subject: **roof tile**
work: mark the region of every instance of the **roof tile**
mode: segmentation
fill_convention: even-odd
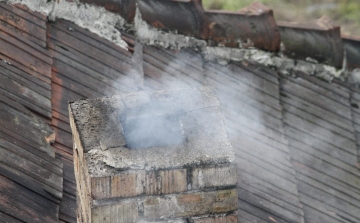
[[[311,61],[327,64],[341,69],[343,62],[343,45],[340,33],[340,27],[332,24],[328,17],[324,16],[318,20],[301,23],[293,22],[277,22],[280,29],[281,40],[284,45],[284,54],[290,58]]]
[[[219,11],[206,11],[206,15],[209,21],[209,37],[210,45],[214,45],[230,47],[254,47],[265,50],[274,51],[278,51],[280,48],[280,34],[271,9],[265,6],[260,3],[256,2],[243,9],[236,13]]]

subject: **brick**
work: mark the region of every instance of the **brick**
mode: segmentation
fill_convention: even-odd
[[[236,215],[228,215],[230,216],[218,217],[213,217],[197,219],[194,219],[193,223],[237,223],[238,221],[238,216]]]
[[[200,203],[202,200],[202,194],[184,194],[177,196],[177,200],[178,204],[183,205],[189,204],[192,203]]]
[[[97,177],[91,179],[91,197],[94,199],[98,199],[109,198],[110,196],[110,177]]]
[[[159,196],[147,197],[144,202],[144,215],[147,221],[152,221],[159,220],[165,218],[184,217],[195,216],[213,213],[224,213],[237,210],[237,202],[238,198],[236,188],[231,190],[224,190],[204,192],[191,193],[181,194],[174,194],[163,196]]]
[[[143,171],[136,171],[132,173],[116,175],[111,177],[111,197],[130,197],[138,195],[143,193],[143,191],[142,182],[145,176],[145,172]]]
[[[174,170],[168,170],[160,171],[159,173],[161,181],[161,193],[164,194],[174,193],[183,192],[187,190],[187,176],[186,169],[178,169]]]
[[[174,170],[160,170],[156,175],[156,173],[152,171],[147,173],[145,181],[145,190],[147,195],[166,194],[176,193],[183,192],[187,190],[187,177],[186,179],[187,174],[186,169],[176,169]]]
[[[138,209],[137,202],[138,201],[134,200],[132,201],[124,202],[116,204],[99,206],[94,207],[91,211],[91,218],[92,216],[91,222],[113,223],[125,223],[136,222],[138,218]]]
[[[145,171],[140,170],[138,171],[126,172],[112,176],[104,177],[95,177],[91,178],[91,195],[93,199],[121,198],[128,197],[132,197],[143,193],[143,184],[145,177]]]
[[[100,177],[95,177],[91,178],[91,195],[93,199],[123,198],[136,196],[145,193],[148,195],[164,194],[177,193],[187,191],[187,186],[186,169],[178,169],[174,170],[161,170],[156,173],[154,171],[146,172],[142,170],[127,172],[112,176]]]
[[[144,215],[147,221],[154,221],[159,220],[164,217],[168,217],[173,216],[172,211],[170,208],[170,204],[168,199],[166,199],[158,197],[149,197],[145,199],[144,204]]]
[[[226,186],[235,186],[237,183],[237,173],[236,166],[234,165],[224,165],[222,166],[211,167],[205,168],[197,168],[193,169],[192,174],[192,189],[199,189],[211,187]]]

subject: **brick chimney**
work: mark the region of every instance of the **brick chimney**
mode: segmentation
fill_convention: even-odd
[[[226,133],[219,103],[213,91],[209,87],[198,89],[183,89],[153,92],[138,92],[105,98],[81,100],[69,103],[70,120],[74,141],[74,161],[77,186],[78,222],[198,222],[227,222],[237,222],[237,203],[238,197],[236,188],[237,178],[234,152]]]

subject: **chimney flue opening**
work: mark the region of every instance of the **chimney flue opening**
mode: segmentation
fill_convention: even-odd
[[[155,147],[161,147],[168,146],[181,145],[184,141],[184,135],[182,130],[181,123],[178,116],[160,115],[162,116],[152,116],[140,117],[123,120],[122,123],[123,128],[126,142],[126,147],[133,149],[141,149]]]

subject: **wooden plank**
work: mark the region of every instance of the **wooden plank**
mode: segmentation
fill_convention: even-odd
[[[56,220],[53,216],[47,216],[34,210],[30,207],[25,205],[20,201],[18,201],[4,194],[1,194],[0,199],[0,209],[9,215],[13,216],[18,219],[25,222],[32,223],[39,222],[39,220],[50,223],[53,222],[57,222],[57,218]]]
[[[63,115],[59,113],[58,112],[53,110],[52,115],[53,119],[56,119],[60,120],[65,123],[69,124],[69,120],[68,116]]]
[[[281,79],[280,85],[286,95],[294,95],[303,99],[309,102],[317,105],[347,119],[351,120],[351,110],[349,105],[345,106],[337,101],[336,101],[309,89],[307,89],[302,86],[292,82],[287,79]]]
[[[52,144],[55,149],[56,147],[56,152],[57,156],[71,156],[72,158],[73,153],[73,149],[72,147],[68,147],[63,145],[56,142]]]
[[[183,73],[174,69],[175,68],[168,67],[160,62],[153,58],[153,61],[149,61],[149,57],[144,57],[144,63],[143,67],[144,73],[145,74],[159,81],[168,85],[173,85],[181,87],[194,86],[200,86],[204,83],[204,78],[201,77],[193,78],[188,75],[186,75]],[[197,79],[201,79],[202,78],[201,82]],[[202,74],[198,75],[202,77]]]
[[[168,74],[174,78],[189,84],[190,85],[195,85],[196,83],[201,84],[205,83],[204,82],[204,77],[203,72],[198,72],[198,70],[192,70],[188,68],[190,67],[184,67],[185,65],[181,63],[181,61],[175,58],[171,60],[168,56],[168,58],[164,58],[161,54],[159,55],[152,55],[144,54],[143,56],[143,60],[144,64],[145,62],[150,64],[158,69],[162,73]],[[147,71],[146,74],[150,74],[153,72]],[[144,71],[145,73],[145,68]]]
[[[11,78],[6,77],[6,76],[1,74],[2,71],[0,71],[0,88],[1,88],[6,91],[19,97],[31,104],[35,105],[40,108],[42,108],[49,112],[51,112],[51,103],[50,99],[28,88],[27,85],[22,85],[15,81]],[[39,110],[43,110],[41,109],[36,109]]]
[[[321,151],[314,148],[312,148],[296,140],[290,140],[289,143],[289,148],[301,150],[303,152],[319,159],[322,159],[329,163],[330,163],[339,168],[352,174],[356,175],[360,178],[360,173],[357,167],[349,164],[343,161],[336,157],[327,154]]]
[[[353,205],[358,206],[360,201],[359,198],[360,195],[358,193],[355,197],[348,194],[350,194],[351,193],[346,193],[340,190],[338,190],[339,186],[335,187],[334,188],[334,184],[329,185],[324,182],[319,182],[315,177],[311,178],[301,173],[297,175],[298,177],[298,184],[306,184],[310,186],[324,191],[330,194],[332,195],[330,196],[335,196],[339,197]]]
[[[16,67],[25,73],[26,73],[29,75],[31,75],[46,83],[47,84],[51,84],[51,75],[45,76],[42,74],[37,72],[36,70],[32,69],[33,68],[32,66],[29,68],[18,62],[16,58],[14,59],[13,59],[2,53],[2,51],[0,51],[0,59],[6,60],[11,66],[15,66]],[[50,67],[51,69],[51,66]]]
[[[72,67],[67,65],[56,59],[54,59],[54,63],[53,65],[55,68],[57,73],[58,73],[64,76],[81,85],[85,85],[87,88],[92,89],[92,90],[101,94],[104,94],[105,92],[109,92],[109,94],[115,94],[116,90],[113,86],[111,82],[105,83],[102,81],[98,79],[96,79],[86,73],[83,73],[82,71],[75,69]]]
[[[330,122],[326,121],[327,119],[325,118],[323,119],[306,112],[303,111],[292,106],[287,104],[283,104],[284,110],[284,116],[288,115],[297,119],[306,120],[307,122],[312,124],[312,126],[310,127],[318,126],[319,128],[328,130],[336,134],[340,137],[346,138],[352,141],[354,141],[354,129],[351,130],[353,131],[346,130],[330,123]],[[291,119],[290,117],[288,118]]]
[[[242,106],[244,103],[244,106],[249,106],[254,108],[258,110],[259,113],[265,113],[273,116],[278,119],[282,119],[282,110],[275,109],[271,107],[264,103],[264,101],[253,100],[249,100],[249,97],[234,89],[227,88],[224,86],[220,87],[222,88],[215,89],[221,103],[222,104],[226,102],[230,102],[234,100],[238,101],[235,105],[230,107],[235,107]]]
[[[338,96],[346,98],[349,98],[349,95],[350,91],[348,87],[341,86],[336,80],[330,83],[320,79],[315,76],[310,75],[300,72],[296,72],[296,76],[300,78],[293,78],[289,76],[281,75],[281,77],[286,78],[293,80],[293,81],[303,85],[303,86],[311,88],[315,90],[315,92],[317,88],[319,90],[318,92],[322,94],[335,94],[338,95],[333,97],[338,97]]]
[[[266,160],[271,160],[273,164],[274,165],[278,165],[278,167],[283,167],[289,171],[290,173],[294,174],[294,171],[290,168],[292,167],[290,163],[290,157],[289,153],[285,153],[278,149],[274,148],[259,141],[255,139],[253,139],[243,134],[240,133],[234,137],[231,138],[231,140],[233,147],[242,152],[250,154],[256,157],[261,157]]]
[[[89,44],[75,37],[71,36],[64,32],[58,29],[54,28],[50,28],[48,33],[49,38],[54,39],[64,44],[68,47],[75,50],[80,52],[88,57],[93,58],[91,59],[97,60],[105,65],[113,68],[121,72],[131,71],[133,69],[132,68],[131,64],[126,63],[126,61],[114,57],[102,51],[98,50],[94,48]],[[86,61],[82,62],[86,64]]]
[[[238,127],[240,126],[236,125],[231,126],[231,121],[227,120],[226,118],[227,131],[231,140],[236,137],[239,135],[237,134],[242,134],[247,137],[251,138],[252,140],[256,140],[264,144],[279,150],[285,153],[289,153],[289,151],[287,147],[287,143],[280,142],[274,139],[268,137],[259,133],[248,128]]]
[[[342,104],[346,106],[348,106],[349,99],[350,97],[350,93],[348,89],[345,91],[341,91],[335,87],[337,85],[324,82],[325,81],[315,80],[318,79],[314,77],[310,77],[310,81],[303,78],[294,78],[287,76],[282,76],[293,83],[312,91],[316,92],[317,94],[322,95],[326,97]]]
[[[26,20],[31,22],[40,27],[44,29],[46,29],[46,16],[44,20],[44,16],[43,14],[42,18],[40,18],[38,17],[42,15],[39,13],[31,13],[32,11],[25,6],[20,4],[14,5],[4,4],[0,4],[0,7],[9,11]]]
[[[283,97],[281,97],[281,103],[284,109],[285,110],[289,112],[295,113],[296,110],[300,110],[324,120],[325,121],[333,124],[349,131],[353,133],[354,129],[352,125],[352,120],[347,119],[325,109],[295,96],[294,95],[288,96],[284,94],[283,93]]]
[[[340,148],[334,146],[323,141],[317,139],[311,135],[307,133],[301,131],[297,129],[290,126],[288,126],[284,129],[286,129],[286,134],[289,139],[298,141],[303,143],[307,146],[317,150],[321,151],[346,163],[353,166],[356,166],[357,160],[354,154]],[[317,142],[315,143],[312,142]]]
[[[55,40],[51,40],[48,45],[53,52],[55,58],[60,61],[78,69],[100,80],[106,80],[108,79],[118,83],[120,83],[115,85],[123,85],[130,87],[125,84],[132,83],[133,79],[129,76],[128,76],[131,72],[131,70],[123,70],[119,71],[114,69],[113,68],[103,64],[100,62],[89,57],[85,54],[78,52]],[[87,65],[91,64],[91,66]]]
[[[194,82],[183,80],[184,79],[179,79],[176,77],[166,72],[159,70],[160,69],[156,67],[150,63],[144,63],[144,75],[146,75],[150,77],[158,82],[162,83],[165,86],[171,83],[173,83],[177,86],[181,88],[191,87],[193,83]]]
[[[59,217],[60,219],[65,220],[68,222],[72,222],[76,223],[76,208],[77,210],[76,197],[74,196],[70,196],[66,194],[63,198],[63,200],[61,204],[60,203]]]
[[[342,219],[340,218],[334,213],[330,211],[323,210],[323,212],[315,209],[305,204],[304,203],[304,207],[303,207],[305,215],[305,222],[316,222],[323,223],[321,222],[332,223],[339,223],[339,222],[343,223],[347,223],[349,222],[345,219]]]
[[[267,160],[263,158],[252,156],[248,154],[245,152],[239,151],[236,147],[235,155],[239,161],[240,163],[242,159],[252,163],[257,166],[261,168],[271,172],[287,180],[296,184],[295,175],[295,174],[296,173],[287,171],[286,166],[281,166],[272,164],[275,162],[271,162],[271,159]],[[267,156],[269,155],[264,153],[262,157]]]
[[[17,35],[18,37],[22,36],[21,37],[26,39],[32,42],[41,47],[45,48],[46,46],[46,41],[44,40],[39,39],[36,37],[10,24],[3,20],[0,20],[0,27],[4,28],[5,26],[7,29],[7,33],[14,35]]]
[[[0,38],[9,43],[10,42],[11,44],[16,46],[26,52],[32,55],[46,63],[51,65],[52,63],[51,55],[49,51],[42,47],[23,37],[12,33],[13,32],[6,27],[1,27],[0,25]]]
[[[304,176],[313,180],[313,182],[311,183],[318,182],[318,187],[324,187],[324,185],[332,188],[345,194],[349,196],[351,196],[358,200],[360,196],[359,189],[352,186],[346,183],[331,176],[327,175],[326,175],[322,172],[317,170],[314,168],[312,169],[307,166],[304,164],[298,161],[292,161],[293,165],[293,167],[297,172],[297,177],[300,181],[301,180],[310,184],[310,181],[303,177]]]
[[[256,134],[259,134],[265,136],[285,145],[287,144],[287,142],[283,134],[274,129],[257,122],[256,120],[247,118],[243,116],[239,117],[236,116],[236,113],[229,113],[226,109],[223,113],[227,121],[225,122],[227,126],[241,132],[248,131],[250,130]],[[284,147],[279,147],[280,150]],[[284,149],[286,150],[285,153],[288,149]]]
[[[15,4],[16,7],[23,10],[24,11],[25,11],[33,16],[38,18],[44,22],[46,23],[47,21],[47,16],[48,15],[44,14],[30,10],[26,5],[20,4]]]
[[[258,78],[260,77],[254,74],[256,74],[256,70],[255,68],[253,72],[248,72],[240,67],[230,63],[229,65],[229,69],[233,71],[229,73],[224,73],[235,78],[238,82],[242,82],[247,84],[248,85],[258,89],[278,99],[279,99],[279,85],[278,81],[275,83],[272,82],[262,78]]]
[[[59,203],[62,196],[62,189],[58,190],[40,182],[33,178],[21,172],[11,168],[1,162],[0,163],[0,167],[1,175],[8,178],[21,185],[50,200],[56,203]],[[62,187],[62,184],[58,186]]]
[[[242,122],[243,117],[250,120],[253,120],[254,123],[271,128],[272,129],[281,133],[283,132],[283,124],[280,119],[277,118],[270,114],[260,111],[255,108],[248,106],[244,103],[228,96],[227,96],[220,94],[221,95],[218,95],[223,111],[224,109],[229,115],[233,114],[233,119],[238,120],[238,122]]]
[[[221,90],[225,88],[237,89],[236,90],[235,92],[243,94],[250,98],[248,99],[251,100],[255,100],[263,103],[278,110],[282,110],[281,109],[279,101],[275,98],[262,92],[257,89],[250,87],[243,83],[233,80],[226,78],[223,74],[222,76],[215,74],[211,71],[207,71],[206,74],[208,83],[216,89]]]
[[[49,62],[50,61],[45,62],[33,56],[33,54],[37,54],[34,52],[30,53],[19,47],[25,47],[20,44],[20,46],[16,45],[13,44],[16,44],[7,39],[5,40],[1,38],[0,39],[0,49],[1,53],[14,61],[14,60],[21,64],[25,67],[34,71],[46,77],[51,78],[51,61]],[[0,35],[0,37],[5,35]]]
[[[89,44],[94,48],[96,48],[109,54],[121,60],[127,61],[127,62],[131,64],[131,59],[132,55],[130,52],[123,48],[93,33],[86,29],[82,28],[75,24],[71,22],[66,20],[60,19],[53,26],[65,32],[69,35],[75,36],[76,38],[80,39]],[[74,30],[69,31],[69,27],[70,27]]]
[[[4,177],[0,175],[0,188],[1,194],[4,194],[8,196],[12,199],[22,202],[26,206],[30,207],[40,214],[51,217],[55,219],[57,218],[58,208],[59,210],[59,205],[45,198],[18,184],[17,184],[10,179]]]
[[[238,222],[241,223],[255,223],[253,222],[260,223],[265,223],[268,221],[265,221],[255,216],[250,214],[247,212],[241,210],[237,210],[238,214]]]
[[[273,214],[275,213],[270,213],[267,211],[258,207],[254,206],[246,201],[240,198],[239,197],[238,206],[239,204],[239,209],[243,210],[243,211],[255,216],[267,222],[271,221],[274,222],[270,219],[274,219],[277,223],[287,223],[290,221],[281,218],[281,216],[277,216]]]
[[[278,80],[279,77],[277,72],[274,70],[264,65],[258,63],[254,61],[240,61],[242,62],[231,61],[230,63],[235,65],[236,66],[240,67],[245,70],[254,74],[262,78],[274,83],[274,84],[278,85],[279,81]],[[217,64],[219,66],[223,66],[218,64]]]
[[[259,208],[277,216],[279,216],[283,219],[289,222],[302,222],[303,218],[303,216],[301,212],[301,209],[297,208],[291,208],[287,203],[287,205],[282,202],[276,202],[276,200],[267,198],[265,195],[261,197],[257,194],[251,193],[245,189],[238,187],[238,195],[240,199],[245,201]]]
[[[222,79],[225,86],[230,83],[234,85],[241,85],[242,89],[234,87],[236,89],[241,90],[246,93],[251,90],[257,91],[260,95],[254,98],[270,97],[274,101],[274,105],[278,104],[279,93],[278,85],[273,84],[267,81],[264,81],[260,78],[258,78],[254,75],[250,73],[240,70],[234,71],[229,68],[229,70],[225,70],[224,72],[220,72],[212,69],[213,68],[209,68],[205,70],[206,76],[210,76],[220,82],[219,78]],[[248,74],[248,76],[241,77],[245,74]],[[252,83],[253,80],[256,83]],[[248,94],[250,95],[250,91]]]
[[[0,146],[1,153],[0,158],[0,162],[1,162],[9,167],[9,171],[21,172],[26,175],[36,180],[42,185],[46,185],[62,193],[62,174],[60,175],[53,173],[34,163],[7,150]]]
[[[70,125],[69,123],[66,123],[58,119],[54,118],[52,120],[52,126],[53,126],[62,130],[71,134],[71,130]]]
[[[0,76],[3,76],[12,80],[12,81],[17,83],[23,86],[25,86],[35,92],[41,95],[50,100],[51,96],[51,91],[40,86],[29,80],[24,78],[21,76],[17,74],[12,72],[13,71],[8,70],[0,65]],[[33,77],[34,76],[28,75],[29,79],[37,79]]]
[[[66,86],[66,88],[78,94],[85,95],[89,98],[93,98],[102,97],[106,95],[104,93],[100,93],[88,88],[86,84],[86,82],[81,84],[74,81],[68,78],[62,74],[61,73],[53,72],[53,77],[52,81],[55,83],[59,85]]]
[[[33,163],[42,168],[45,170],[51,171],[53,173],[59,176],[63,176],[63,168],[56,165],[55,164],[48,161],[49,157],[48,156],[44,157],[40,157],[35,154],[34,154],[32,150],[27,150],[30,148],[22,148],[17,145],[5,140],[2,138],[0,138],[0,148],[2,148],[9,151],[14,154]]]
[[[39,79],[34,76],[30,75],[14,66],[8,64],[1,60],[0,63],[0,67],[2,71],[3,74],[7,74],[8,73],[12,74],[12,76],[22,80],[25,82],[30,84],[30,82],[36,84],[34,85],[39,86],[47,91],[50,91],[51,89],[51,85]]]
[[[56,142],[68,147],[71,148],[73,144],[72,138],[72,134],[64,131],[58,128],[56,128],[55,131],[57,138]]]
[[[240,160],[242,161],[238,160],[237,161],[238,172],[245,172],[265,181],[278,188],[292,194],[296,195],[297,191],[297,188],[296,183],[290,181],[264,168],[259,167],[253,163],[247,161],[247,160],[242,159]]]
[[[10,109],[7,105],[0,107],[0,112],[2,119],[0,120],[1,128],[4,129],[4,128],[17,134],[24,138],[28,139],[34,143],[34,145],[38,145],[49,150],[53,150],[46,141],[45,137],[49,137],[53,132],[50,126],[49,126],[41,120],[37,119],[33,116],[29,116],[12,109]],[[28,127],[32,129],[32,131],[28,131]],[[5,104],[0,103],[0,104],[4,105]]]
[[[3,96],[7,97],[16,102],[22,105],[28,109],[34,112],[36,112],[47,118],[51,119],[51,110],[47,110],[32,103],[25,99],[0,88],[0,92]]]
[[[309,155],[299,150],[295,149],[291,149],[291,151],[292,159],[302,164],[311,169],[314,169],[322,173],[316,177],[321,177],[321,175],[328,175],[333,178],[345,183],[346,184],[352,187],[357,190],[360,194],[360,178],[357,176],[353,174],[341,169],[334,166],[332,164],[325,161]]]
[[[0,212],[0,222],[6,223],[10,222],[13,223],[22,223],[24,222],[19,219],[15,218],[15,217],[10,215],[10,214],[5,213],[1,211]]]
[[[314,209],[326,215],[327,214],[328,216],[338,220],[333,222],[343,222],[345,221],[343,220],[347,219],[349,220],[344,222],[347,222],[359,222],[358,218],[354,218],[354,217],[347,214],[338,210],[335,208],[325,204],[319,201],[304,194],[301,193],[299,194],[301,202],[305,205]],[[339,217],[341,216],[344,217],[344,218]]]
[[[340,135],[336,132],[331,129],[324,128],[313,123],[305,119],[299,117],[285,111],[284,116],[284,122],[288,125],[295,127],[295,128],[307,133],[318,139],[316,141],[322,140],[330,144],[343,149],[349,152],[350,153],[356,154],[356,145],[354,135],[355,134],[351,133],[350,137],[346,137],[346,138]],[[349,138],[352,137],[351,139]]]
[[[60,101],[66,102],[83,99],[83,98],[87,98],[83,95],[81,95],[77,93],[66,88],[66,86],[62,86],[54,82],[52,84],[52,98],[56,98],[58,100],[62,100]]]
[[[238,168],[238,183],[241,184],[251,185],[254,188],[272,196],[276,198],[289,203],[293,205],[294,206],[299,206],[299,201],[298,194],[297,190],[292,192],[290,192],[283,190],[278,187],[271,182],[264,180],[266,179],[261,179],[251,173],[247,173],[246,171],[240,171]]]
[[[285,199],[281,199],[277,197],[272,194],[267,193],[254,187],[251,185],[242,183],[238,183],[237,187],[238,187],[239,190],[245,190],[244,192],[248,194],[252,194],[262,199],[267,200],[272,202],[278,206],[280,206],[284,209],[292,212],[297,214],[303,217],[302,206],[299,200],[298,200],[294,202],[289,202]],[[239,197],[241,197],[240,194]]]
[[[32,35],[41,40],[46,41],[46,33],[45,29],[40,27],[34,23],[30,20],[27,20],[21,17],[12,11],[17,11],[16,7],[12,7],[12,6],[8,7],[5,3],[1,4],[0,11],[1,11],[0,16],[0,20],[4,21],[9,24],[19,29]]]
[[[159,47],[151,46],[143,46],[143,53],[144,57],[149,56],[153,57],[157,59],[163,63],[173,67],[175,69],[179,69],[183,73],[190,75],[193,73],[197,74],[204,73],[203,65],[203,60],[200,54],[188,49],[174,50],[170,50]],[[178,68],[181,67],[181,69]]]
[[[40,160],[45,160],[55,166],[61,169],[62,169],[62,163],[58,161],[54,158],[43,152],[33,147],[33,145],[28,145],[25,143],[2,132],[0,130],[0,137],[2,141],[6,141],[10,143],[14,144],[21,148],[26,148],[27,154],[28,152],[35,155],[39,161],[41,163],[42,161]]]
[[[73,159],[69,160],[68,157],[60,156],[59,157],[60,159],[64,165],[64,179],[65,179],[70,182],[71,182],[71,186],[75,189],[76,189],[76,182],[74,172],[74,164]],[[74,190],[73,192],[75,192]]]
[[[215,62],[206,63],[205,70],[208,66],[209,70],[216,70],[217,72],[224,73],[224,74],[228,72],[238,72],[238,74],[243,73],[250,73],[256,77],[257,78],[263,79],[265,81],[269,82],[269,84],[273,84],[278,85],[278,81],[276,76],[275,78],[271,73],[266,70],[264,73],[264,71],[259,64],[255,65],[256,66],[246,63],[248,62],[241,62],[243,63],[237,62],[230,62],[227,66],[221,65]]]

